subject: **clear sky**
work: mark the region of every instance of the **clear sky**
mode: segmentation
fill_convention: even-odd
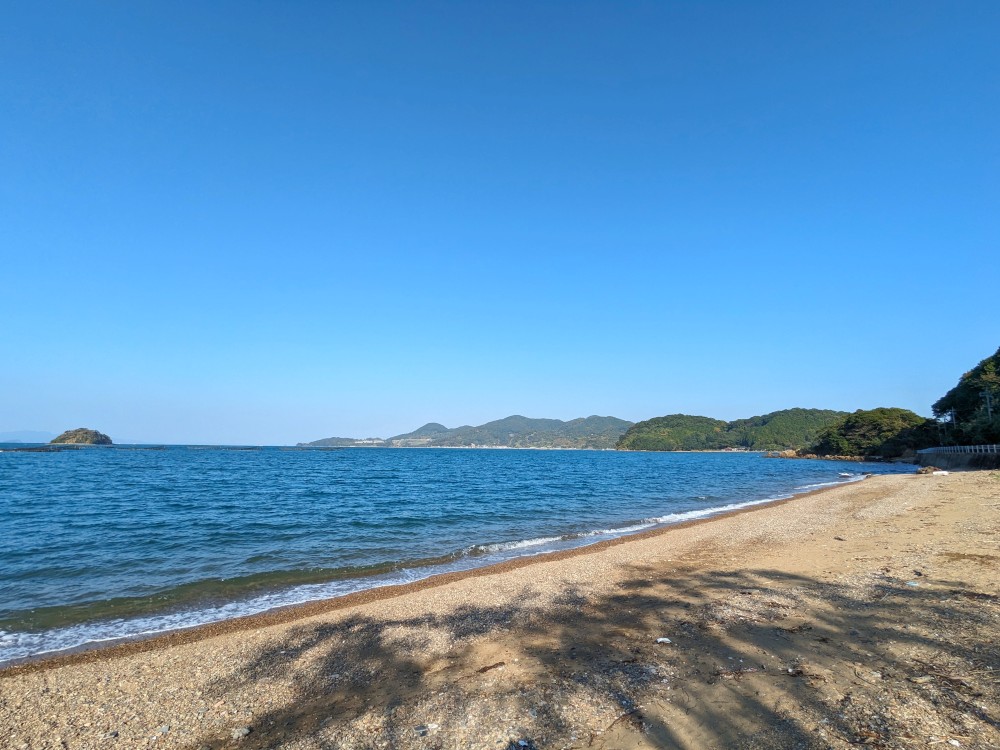
[[[968,369],[1000,346],[1000,2],[695,3],[689,2],[240,2],[40,2],[9,5],[0,34],[0,431],[97,427],[117,440],[283,444],[332,436],[391,435],[431,422],[475,424],[516,413],[565,419],[597,413],[635,420],[681,411],[730,419],[796,406],[849,409],[899,405],[922,413]]]

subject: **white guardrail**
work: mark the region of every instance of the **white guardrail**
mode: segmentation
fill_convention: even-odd
[[[994,444],[989,445],[963,446],[942,446],[923,449],[916,451],[920,454],[937,453],[953,453],[976,454],[1000,454],[1000,445]]]

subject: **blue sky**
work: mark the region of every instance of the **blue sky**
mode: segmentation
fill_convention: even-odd
[[[567,419],[596,413],[636,420],[679,411],[732,419],[794,406],[852,409],[894,404],[928,414],[930,404],[1000,343],[1000,137],[1000,5],[993,3],[515,3],[245,2],[206,3],[34,3],[8,8],[0,32],[0,306],[0,430],[96,427],[121,440],[282,444],[331,436],[390,435],[433,421],[475,424],[514,413]]]

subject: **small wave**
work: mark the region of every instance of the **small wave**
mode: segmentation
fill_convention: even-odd
[[[619,536],[637,532],[648,529],[656,525],[656,522],[651,520],[644,520],[637,523],[631,524],[626,526],[606,529],[602,529],[585,532],[579,535],[581,537],[613,536]]]
[[[781,494],[755,500],[696,510],[685,511],[652,518],[646,520],[649,525],[666,525],[705,518],[724,513],[754,506],[791,498],[790,494]]]
[[[470,554],[486,554],[524,549],[551,544],[561,541],[565,538],[559,535],[554,537],[542,537],[523,540],[477,545],[470,548]]]
[[[852,475],[848,477],[842,477],[835,481],[813,483],[797,486],[793,489],[796,491],[815,489],[823,487],[835,486],[846,483],[859,481],[865,478],[863,475]]]
[[[814,489],[824,487],[833,486],[843,483],[839,481],[835,481],[833,482],[825,482],[813,483],[797,486],[794,489],[798,491]]]
[[[423,579],[441,571],[441,569],[426,568],[402,570],[368,579],[353,579],[317,584],[302,585],[224,604],[140,617],[120,618],[78,624],[37,632],[18,632],[0,631],[0,666],[31,657],[55,653],[85,646],[137,639],[256,614],[284,607],[344,596],[364,590],[408,583]]]

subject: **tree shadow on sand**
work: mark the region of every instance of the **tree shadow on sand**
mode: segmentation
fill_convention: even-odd
[[[209,692],[233,706],[259,706],[273,686],[291,686],[291,692],[242,721],[253,731],[237,741],[229,737],[233,714],[208,726],[197,747],[262,749],[291,745],[321,748],[573,748],[630,747],[809,748],[858,746],[898,748],[955,740],[963,747],[999,747],[1000,602],[993,593],[970,591],[953,581],[904,580],[883,571],[845,584],[761,569],[729,573],[681,569],[668,574],[638,570],[611,594],[587,599],[570,588],[555,600],[527,595],[514,606],[467,606],[446,614],[385,620],[353,615],[320,624],[301,624],[238,671],[217,680]]]

